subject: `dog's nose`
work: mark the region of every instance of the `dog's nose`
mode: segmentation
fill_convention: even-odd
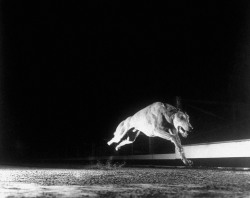
[[[191,132],[193,129],[192,125],[190,123],[190,127],[189,125],[190,129]]]

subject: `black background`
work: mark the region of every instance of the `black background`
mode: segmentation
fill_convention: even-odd
[[[1,47],[2,66],[1,75],[2,124],[1,137],[2,155],[14,158],[19,156],[31,158],[38,157],[61,157],[60,153],[67,147],[68,156],[73,156],[76,147],[81,150],[85,145],[102,144],[111,138],[118,123],[133,113],[155,101],[161,101],[175,105],[175,96],[181,96],[184,109],[188,112],[195,129],[194,135],[184,142],[189,143],[248,138],[250,137],[245,129],[233,133],[231,123],[239,123],[242,119],[247,120],[249,105],[249,64],[246,60],[249,38],[247,33],[249,5],[246,1],[179,1],[129,3],[116,1],[9,1],[1,1]],[[224,130],[207,133],[203,132],[219,128]],[[83,155],[89,154],[82,151]]]

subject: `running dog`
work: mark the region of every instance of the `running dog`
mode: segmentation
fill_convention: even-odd
[[[170,141],[174,144],[177,151],[179,152],[181,159],[185,165],[193,165],[192,161],[187,159],[185,156],[179,135],[177,134],[180,133],[185,139],[188,135],[188,131],[189,133],[193,128],[189,121],[189,116],[185,113],[171,105],[162,103],[161,102],[157,102],[148,106],[129,117],[120,123],[116,129],[114,136],[107,144],[110,145],[114,143],[119,143],[115,149],[118,150],[124,145],[133,143],[141,132],[150,137],[159,137]],[[132,139],[129,135],[125,140],[121,140],[131,130],[134,134]]]

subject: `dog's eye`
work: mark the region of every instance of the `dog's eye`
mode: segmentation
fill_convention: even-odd
[[[180,116],[180,119],[183,120],[185,119],[184,116]]]

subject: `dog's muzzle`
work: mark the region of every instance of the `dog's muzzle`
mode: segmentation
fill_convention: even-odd
[[[189,132],[191,128],[190,127],[189,131],[185,130],[183,127],[179,126],[178,128],[178,132],[185,138],[188,136],[188,132]]]

